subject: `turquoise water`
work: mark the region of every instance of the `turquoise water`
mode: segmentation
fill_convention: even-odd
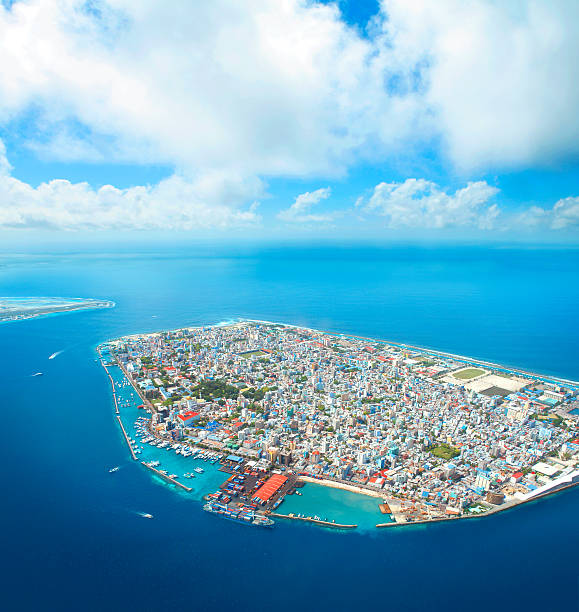
[[[178,455],[174,450],[159,448],[140,442],[135,426],[137,418],[149,415],[146,411],[137,407],[143,403],[130,385],[118,385],[128,381],[118,366],[109,366],[108,369],[115,383],[117,397],[130,405],[120,405],[119,410],[123,425],[128,435],[137,442],[136,446],[143,450],[137,455],[138,461],[149,461],[158,460],[161,464],[155,468],[178,476],[178,481],[193,490],[190,492],[170,483],[156,475],[144,466],[140,466],[150,477],[156,483],[169,488],[174,492],[192,500],[200,501],[204,495],[215,491],[230,475],[219,471],[219,464],[195,458]],[[201,473],[194,472],[195,478],[185,478],[183,474],[192,472],[198,466],[205,471]],[[122,442],[126,447],[126,441],[119,426],[119,434]],[[110,409],[114,411],[114,401],[112,400]],[[127,447],[127,456],[131,456]]]
[[[359,530],[374,530],[376,524],[390,522],[389,516],[381,513],[377,505],[382,502],[379,498],[311,483],[307,483],[299,490],[302,495],[288,495],[279,507],[277,511],[283,514],[293,513],[308,516],[318,515],[321,519],[343,524],[357,524]]]
[[[157,468],[179,476],[177,480],[193,490],[188,492],[179,487],[168,482],[143,467],[155,482],[191,499],[201,500],[203,496],[214,491],[228,478],[228,474],[219,471],[219,464],[176,454],[173,450],[163,449],[140,443],[135,426],[138,417],[148,415],[147,411],[137,408],[142,403],[139,397],[128,383],[126,378],[118,366],[109,366],[108,369],[114,381],[117,397],[120,401],[119,410],[127,434],[136,441],[141,453],[137,455],[139,461],[159,460],[160,464]],[[357,524],[360,529],[372,529],[379,522],[389,522],[389,515],[384,515],[378,510],[379,499],[369,496],[323,486],[313,483],[307,483],[300,491],[301,495],[288,495],[277,511],[285,514],[292,513],[300,513],[309,516],[317,515],[342,524]],[[183,474],[192,472],[195,467],[201,467],[205,472],[201,474],[195,473],[195,478],[185,478]],[[119,435],[126,446],[126,442],[119,427]]]
[[[94,352],[98,343],[127,334],[214,323],[236,317],[276,321],[427,346],[577,380],[579,376],[579,249],[447,248],[345,248],[329,247],[202,251],[187,247],[135,253],[74,253],[19,257],[0,255],[0,296],[81,296],[114,300],[117,307],[0,325],[0,360],[2,427],[0,462],[3,466],[0,541],[3,562],[0,580],[2,612],[52,610],[101,612],[214,610],[352,612],[385,608],[403,612],[446,609],[568,612],[579,609],[577,513],[579,509],[579,488],[493,517],[399,529],[338,531],[278,520],[273,529],[260,529],[222,520],[203,511],[198,488],[190,495],[160,482],[130,457],[114,414],[110,383]],[[155,449],[166,468],[174,472],[191,469],[168,451]],[[314,504],[317,493],[327,499],[333,492],[306,485],[301,503]],[[210,488],[222,478],[203,463]],[[140,413],[122,414],[127,426]],[[138,512],[151,512],[155,520],[142,519]],[[200,478],[185,483],[205,488]]]

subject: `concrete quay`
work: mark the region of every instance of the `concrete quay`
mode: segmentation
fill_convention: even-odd
[[[349,525],[347,524],[341,524],[322,520],[311,517],[301,517],[291,514],[287,515],[270,512],[269,515],[273,517],[312,523],[327,527],[338,529],[353,529],[358,528],[356,524]]]

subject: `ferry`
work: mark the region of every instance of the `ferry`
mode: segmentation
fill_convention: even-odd
[[[274,526],[274,521],[262,515],[257,515],[253,512],[248,511],[243,509],[239,510],[230,508],[226,505],[213,501],[209,501],[202,507],[206,511],[215,514],[225,519],[244,524],[248,524],[256,526],[269,527]]]

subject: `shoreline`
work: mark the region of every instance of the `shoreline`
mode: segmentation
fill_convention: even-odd
[[[118,342],[126,338],[138,338],[152,336],[164,333],[172,333],[183,330],[189,331],[217,327],[235,327],[247,323],[253,323],[285,327],[309,332],[322,334],[339,339],[350,339],[364,340],[388,345],[402,349],[419,351],[445,358],[450,358],[465,364],[481,366],[516,375],[522,375],[546,382],[555,382],[570,385],[579,389],[579,381],[558,376],[525,370],[514,366],[508,366],[495,362],[421,346],[402,342],[325,330],[305,327],[303,326],[279,322],[245,318],[236,321],[202,325],[180,327],[167,330],[161,330],[150,332],[129,334],[105,341],[101,344]]]
[[[8,311],[0,308],[0,323],[6,323],[29,320],[37,318],[86,310],[116,308],[116,303],[111,300],[102,300],[90,298],[69,298],[69,302],[64,300],[62,304],[48,305],[44,306],[41,304],[19,309],[15,306],[13,311]],[[22,300],[40,300],[48,298],[18,298]],[[2,298],[0,298],[0,306],[2,303]]]
[[[322,486],[344,490],[359,494],[381,499],[385,501],[388,497],[377,491],[375,492],[355,485],[324,479],[319,479],[308,476],[299,476],[299,480],[309,483],[318,484]]]
[[[110,345],[128,338],[143,338],[186,330],[190,331],[216,327],[237,327],[253,323],[298,329],[314,334],[321,334],[340,339],[361,339],[402,348],[409,348],[422,351],[428,354],[436,355],[475,365],[515,374],[522,374],[528,377],[550,382],[554,381],[578,384],[577,382],[554,377],[548,378],[522,370],[507,369],[497,364],[415,346],[364,337],[333,333],[287,324],[247,319],[234,322],[224,322],[212,325],[182,327],[168,332],[161,331],[123,336],[114,340],[102,342],[97,348],[104,370],[110,375],[102,359],[100,348],[104,345]],[[375,528],[416,525],[423,525],[431,523],[456,521],[461,519],[482,518],[507,511],[532,501],[537,501],[574,487],[579,483],[575,481],[567,484],[557,483],[550,489],[528,499],[512,500],[479,514],[466,513],[459,516],[440,516],[426,519],[406,521],[399,508],[394,508],[387,514],[392,518],[391,522],[375,524]],[[398,507],[398,500],[389,496],[385,490],[368,488],[366,485],[325,478],[318,478],[304,475],[297,478],[303,482],[351,492],[380,500],[388,504],[392,509],[392,503]],[[138,386],[122,365],[113,350],[114,359],[128,381],[144,402],[154,409],[142,395]],[[164,478],[186,490],[191,490],[179,482]],[[304,520],[300,517],[279,515],[279,517]],[[121,418],[117,416],[122,429]],[[348,524],[347,528],[356,527]],[[115,393],[113,384],[113,398]]]

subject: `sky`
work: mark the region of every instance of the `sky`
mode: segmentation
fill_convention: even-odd
[[[165,4],[152,0],[0,0],[0,242],[24,245],[38,240],[71,241],[189,238],[193,239],[348,240],[382,242],[405,239],[579,243],[579,68],[579,3],[568,0],[436,0],[341,0],[335,3],[300,0],[219,0]]]

